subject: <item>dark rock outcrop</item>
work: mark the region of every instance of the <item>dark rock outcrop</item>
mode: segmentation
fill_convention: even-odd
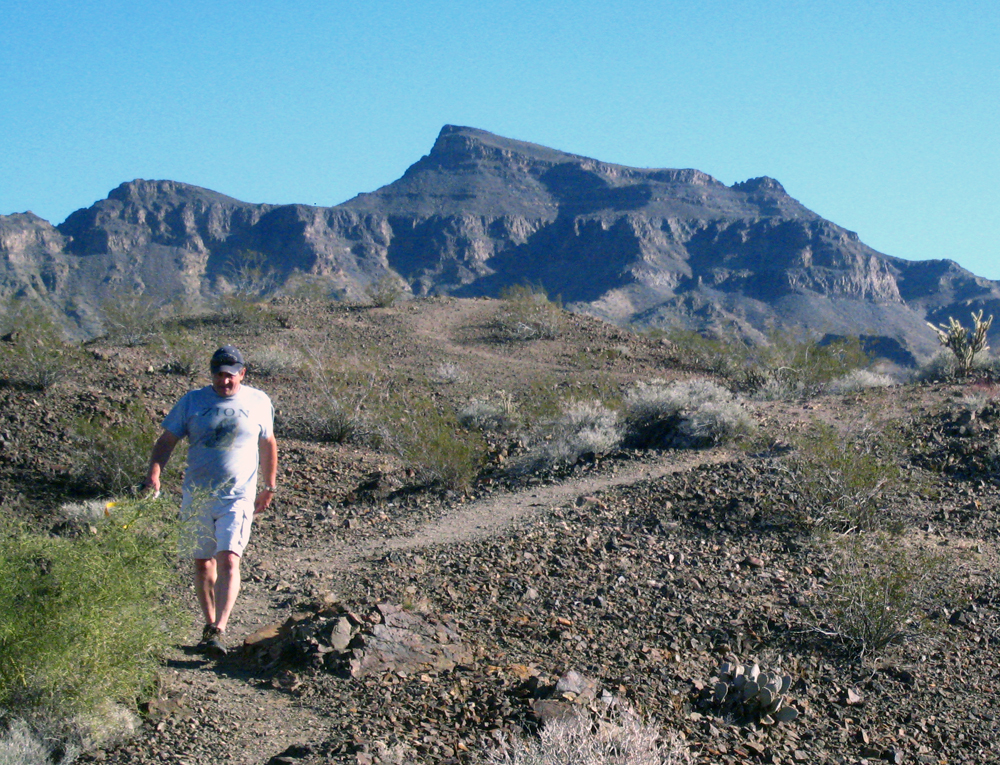
[[[63,310],[73,309],[85,332],[98,329],[100,301],[127,290],[198,303],[228,289],[227,266],[244,251],[262,252],[281,285],[302,278],[317,280],[347,298],[361,298],[367,286],[390,270],[400,275],[415,295],[495,296],[506,286],[528,282],[538,284],[576,310],[639,326],[683,326],[702,331],[738,333],[759,341],[770,326],[805,329],[820,334],[865,334],[919,357],[936,349],[936,339],[925,324],[983,309],[1000,315],[1000,284],[974,276],[951,261],[912,262],[880,254],[860,242],[856,234],[818,216],[790,197],[778,181],[762,176],[729,187],[697,169],[639,169],[605,163],[470,128],[444,126],[430,153],[411,166],[398,181],[332,208],[245,203],[211,191],[171,181],[132,181],[55,228],[30,213],[0,217],[0,293],[40,296]]]

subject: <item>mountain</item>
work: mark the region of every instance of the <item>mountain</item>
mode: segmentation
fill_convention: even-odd
[[[432,149],[393,183],[334,207],[252,204],[174,181],[132,181],[55,227],[29,213],[0,217],[0,294],[39,295],[73,316],[87,333],[99,330],[99,304],[125,290],[198,304],[229,288],[233,261],[248,251],[261,253],[282,286],[309,279],[350,298],[362,297],[368,285],[389,273],[397,274],[414,295],[495,296],[507,285],[531,282],[562,298],[567,307],[618,323],[652,327],[681,326],[712,333],[735,332],[757,342],[773,327],[802,329],[826,335],[866,334],[888,354],[904,361],[933,353],[938,343],[925,321],[942,322],[952,315],[965,322],[973,309],[1000,315],[1000,283],[980,278],[947,260],[915,262],[881,254],[859,241],[857,235],[817,215],[789,196],[778,181],[763,176],[730,186],[694,169],[640,169],[611,164],[466,127],[444,126]]]

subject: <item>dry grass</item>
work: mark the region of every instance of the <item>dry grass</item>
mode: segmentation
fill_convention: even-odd
[[[547,722],[536,738],[522,737],[504,740],[498,749],[488,754],[484,762],[489,765],[682,765],[693,761],[676,737],[664,739],[655,725],[643,720],[633,711],[615,706],[605,719],[593,721],[587,716],[577,715]]]

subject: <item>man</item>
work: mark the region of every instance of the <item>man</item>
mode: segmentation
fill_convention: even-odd
[[[200,648],[213,659],[225,656],[224,633],[240,588],[240,559],[248,540],[253,516],[267,509],[276,493],[277,445],[273,432],[273,405],[264,392],[242,384],[247,370],[241,352],[229,344],[218,349],[211,358],[212,385],[186,393],[163,421],[163,432],[155,443],[144,485],[153,491],[160,491],[160,477],[177,443],[186,436],[189,440],[188,464],[184,480],[181,510],[190,554],[194,561],[194,582],[205,622]],[[265,486],[257,492],[258,466]]]

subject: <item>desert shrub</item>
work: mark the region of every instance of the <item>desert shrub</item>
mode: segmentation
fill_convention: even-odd
[[[378,279],[369,284],[366,291],[368,297],[374,307],[391,307],[402,298],[405,291],[399,277],[391,273],[385,273]]]
[[[851,652],[862,657],[878,654],[891,644],[918,632],[925,620],[926,613],[942,603],[949,586],[944,555],[905,548],[897,538],[877,533],[840,538],[833,551],[833,575],[815,603],[816,629],[840,642]]]
[[[276,289],[278,282],[278,275],[264,254],[256,251],[241,251],[229,256],[223,270],[223,276],[226,289],[219,297],[218,306],[218,314],[225,321],[232,324],[257,324],[265,318],[268,312],[263,300]]]
[[[512,396],[505,391],[499,390],[492,399],[473,399],[458,412],[458,418],[463,427],[490,432],[505,432],[511,430],[518,421],[516,407]]]
[[[826,387],[827,392],[835,394],[846,394],[874,388],[881,388],[890,387],[897,384],[894,378],[888,375],[876,373],[866,369],[856,369],[843,376],[832,380]]]
[[[0,525],[0,706],[27,720],[39,714],[50,714],[60,719],[100,712],[112,701],[130,706],[151,690],[162,655],[172,642],[177,610],[166,597],[178,587],[175,570],[176,542],[175,509],[169,501],[145,499],[110,505],[105,516],[96,521],[92,532],[71,538],[32,534],[8,522]]]
[[[304,357],[297,349],[285,346],[272,345],[257,349],[248,355],[247,364],[250,372],[254,375],[265,377],[273,377],[298,373],[306,366]]]
[[[705,379],[669,382],[657,380],[638,383],[626,392],[623,409],[627,433],[626,444],[638,448],[664,448],[674,446],[701,446],[722,443],[753,429],[753,421],[733,394],[721,385]]]
[[[797,494],[793,501],[793,516],[805,525],[843,532],[887,528],[893,526],[893,519],[883,505],[885,496],[891,492],[898,492],[904,479],[900,466],[903,444],[891,431],[879,430],[860,420],[851,431],[841,433],[832,425],[816,422],[795,438],[795,449],[786,459],[785,465],[795,485]]]
[[[814,395],[832,380],[843,377],[854,370],[867,368],[871,362],[858,337],[842,338],[826,343],[789,332],[772,331],[765,342],[752,345],[735,334],[721,338],[706,338],[693,331],[673,330],[666,335],[678,363],[693,369],[701,369],[727,379],[735,390],[762,400],[775,400]]]
[[[759,377],[762,382],[753,392],[758,399],[775,400],[815,395],[833,380],[870,366],[872,360],[864,351],[859,337],[843,338],[826,343],[800,338],[788,332],[776,333],[769,336],[769,343],[754,350],[751,361],[760,371]]]
[[[0,320],[0,334],[8,338],[0,342],[0,382],[10,386],[42,391],[46,390],[73,372],[76,365],[80,360],[80,351],[78,346],[69,342],[62,326],[52,311],[41,304],[24,299],[9,301]]]
[[[163,361],[159,368],[165,373],[193,377],[202,372],[208,373],[211,352],[204,347],[189,334],[179,329],[171,329],[162,333],[161,338],[162,345],[161,352]]]
[[[459,365],[452,362],[443,362],[434,367],[431,377],[434,381],[446,384],[451,384],[463,382],[468,378],[465,372]]]
[[[71,752],[66,752],[64,747],[54,741],[51,732],[47,730],[36,730],[34,726],[29,726],[23,719],[13,719],[6,722],[0,736],[0,762],[10,765],[36,765],[53,762],[65,763],[75,761],[78,752],[74,746]]]
[[[496,337],[503,341],[525,341],[556,338],[561,331],[564,323],[562,307],[560,300],[552,301],[542,288],[522,285],[505,288],[501,294],[501,304],[493,319],[493,326]]]
[[[745,370],[750,370],[749,362],[750,354],[749,346],[736,338],[726,339],[706,337],[696,331],[674,328],[664,332],[664,338],[670,346],[673,358],[679,365],[693,369],[703,370],[733,380]]]
[[[110,410],[108,414],[92,418],[77,418],[69,425],[77,455],[74,462],[77,478],[90,489],[111,496],[126,494],[137,486],[145,475],[152,447],[160,431],[158,425],[139,402],[130,402],[122,407]]]
[[[134,293],[120,295],[102,302],[100,308],[108,338],[111,342],[129,347],[146,345],[160,332],[159,321],[163,303],[143,294]]]
[[[548,470],[563,465],[572,465],[585,455],[604,455],[616,449],[622,441],[622,431],[617,413],[609,409],[600,401],[579,401],[571,400],[564,403],[561,415],[542,423],[529,438],[531,445],[527,454],[515,466],[516,472],[534,472]]]
[[[374,438],[373,424],[366,415],[366,409],[385,393],[388,384],[378,372],[355,367],[343,368],[336,362],[329,360],[337,354],[326,348],[309,348],[304,351],[310,392],[309,411],[297,417],[293,425],[303,436],[323,442],[343,443],[353,439]]]
[[[402,397],[392,392],[381,402],[378,419],[383,447],[396,454],[420,479],[429,483],[438,483],[448,489],[464,491],[474,483],[485,460],[486,446],[481,436],[464,429],[454,415],[436,405],[434,401],[418,393]]]
[[[680,765],[692,762],[690,755],[681,745],[675,736],[664,740],[655,724],[643,720],[634,712],[616,707],[606,718],[595,721],[582,714],[548,721],[539,732],[537,738],[520,737],[503,739],[499,747],[486,755],[486,765],[563,765],[570,762],[576,765]]]

